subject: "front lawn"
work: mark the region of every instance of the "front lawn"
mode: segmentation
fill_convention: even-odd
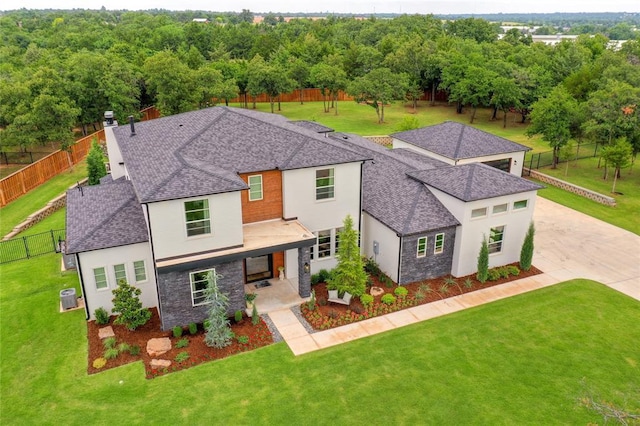
[[[0,421],[4,424],[141,424],[201,424],[206,423],[251,424],[466,424],[585,424],[602,421],[601,417],[582,407],[577,400],[586,392],[585,385],[605,399],[622,405],[627,397],[630,407],[639,406],[640,356],[636,342],[640,341],[640,303],[590,280],[576,280],[295,358],[284,342],[147,381],[143,365],[139,362],[87,376],[87,337],[83,311],[58,313],[59,289],[77,285],[76,274],[59,274],[59,256],[48,255],[35,259],[0,266],[0,350],[1,376]]]

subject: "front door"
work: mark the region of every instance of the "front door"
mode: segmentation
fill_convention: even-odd
[[[272,263],[272,254],[267,255],[247,258],[245,260],[245,266],[246,282],[248,283],[268,279],[273,278]]]

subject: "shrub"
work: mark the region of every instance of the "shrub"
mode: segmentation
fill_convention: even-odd
[[[95,320],[97,324],[101,325],[105,325],[109,323],[109,314],[104,308],[100,307],[94,311],[94,313],[96,320]]]
[[[363,306],[367,307],[373,303],[374,299],[373,295],[367,294],[366,293],[360,296],[360,300]]]
[[[316,285],[321,282],[320,277],[321,276],[317,273],[312,275],[311,274],[310,282],[311,280],[311,285]]]
[[[420,288],[416,291],[416,292],[414,296],[416,301],[420,302],[426,299],[426,295],[424,291]]]
[[[527,271],[530,269],[534,252],[534,243],[535,227],[532,221],[530,224],[521,249],[520,258],[520,268],[525,271]]]
[[[394,288],[394,293],[397,297],[401,298],[405,298],[408,294],[408,292],[407,288],[401,286]]]
[[[363,312],[363,308],[359,305],[354,305],[352,309],[353,312],[357,314],[361,314]]]
[[[470,278],[466,278],[463,283],[464,287],[468,289],[472,288],[473,286],[473,282]]]
[[[183,332],[183,330],[181,326],[174,326],[172,330],[173,334],[174,337],[177,338],[181,337]]]
[[[440,286],[439,291],[442,295],[445,295],[449,293],[449,286],[446,282],[442,282],[444,283]]]
[[[236,339],[240,344],[247,344],[249,341],[249,337],[245,335],[239,335],[241,336],[237,336]]]
[[[477,262],[477,272],[476,277],[481,283],[485,283],[488,278],[489,256],[488,245],[487,241],[484,236],[481,247],[478,257]]]
[[[106,365],[107,361],[105,358],[101,357],[99,357],[94,360],[92,364],[94,368],[99,369],[103,368]]]
[[[387,276],[385,274],[383,280],[385,287],[390,288],[394,287],[393,286],[393,281]]]
[[[318,273],[318,275],[320,282],[325,282],[325,283],[329,281],[331,277],[331,273],[327,270],[325,269],[321,269]]]
[[[255,293],[246,293],[245,296],[245,301],[250,303],[255,301],[256,297],[257,299],[257,294]]]
[[[95,137],[92,141],[91,147],[87,156],[87,161],[88,185],[98,185],[101,178],[107,175],[104,156],[103,152]]]
[[[487,276],[488,280],[493,281],[495,281],[499,279],[501,275],[499,270],[495,268],[488,271]]]
[[[130,352],[130,345],[127,343],[123,343],[125,342],[121,343],[117,346],[119,353]]]
[[[176,355],[175,360],[177,362],[181,363],[189,359],[189,355],[188,352],[184,351]]]
[[[188,346],[189,345],[189,341],[187,338],[183,338],[176,342],[175,347],[178,348],[184,348]]]
[[[141,350],[140,346],[136,345],[132,345],[129,349],[129,353],[134,356],[138,356],[139,355]]]
[[[510,275],[514,276],[518,276],[520,274],[520,270],[517,266],[511,265],[510,265],[506,267],[506,268],[509,274]]]
[[[334,319],[338,317],[338,315],[336,311],[334,310],[330,310],[327,315],[329,318]]]
[[[104,339],[102,343],[103,343],[103,346],[105,349],[114,348],[116,344],[116,338],[114,337],[109,337],[105,339]]]
[[[385,294],[381,297],[381,302],[383,302],[385,304],[389,305],[393,304],[396,300],[396,297],[393,295],[389,293]]]
[[[252,320],[252,325],[256,326],[259,324],[260,320],[260,318],[257,310],[257,306],[254,304],[252,308],[252,317],[251,322]]]
[[[509,276],[509,271],[506,267],[502,267],[498,269],[498,271],[500,274],[501,278],[508,278]]]
[[[364,260],[364,270],[371,275],[377,276],[380,275],[381,271],[378,264],[376,262],[373,258],[368,258]]]
[[[311,311],[313,311],[315,308],[316,306],[315,290],[312,290],[310,299],[307,303],[307,308]]]
[[[120,324],[124,325],[130,330],[134,330],[138,327],[144,325],[151,317],[151,310],[143,308],[139,298],[141,290],[128,284],[125,280],[120,280],[117,288],[113,290],[114,297],[112,301],[114,305],[113,312],[119,313],[118,317],[114,320],[114,324]]]
[[[366,286],[368,287],[372,287],[374,283],[372,277],[368,275],[367,278]]]
[[[189,333],[192,335],[196,334],[198,330],[197,325],[197,324],[193,322],[188,325]]]
[[[236,312],[235,310],[234,319],[236,323],[242,322],[243,314],[241,310],[237,310]]]
[[[115,359],[119,354],[119,352],[117,348],[113,347],[109,348],[107,348],[104,352],[103,357],[108,360],[113,359]]]

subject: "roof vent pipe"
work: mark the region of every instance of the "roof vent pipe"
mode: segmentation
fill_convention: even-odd
[[[136,135],[134,122],[134,118],[131,114],[128,118],[129,118],[129,120],[131,131],[131,136],[135,136]]]

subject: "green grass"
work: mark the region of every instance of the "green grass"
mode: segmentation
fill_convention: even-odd
[[[567,176],[565,176],[565,164],[560,165],[557,169],[545,168],[540,170],[541,172],[611,197],[616,198],[616,207],[612,208],[554,187],[549,186],[545,189],[538,192],[539,195],[604,221],[620,227],[636,234],[640,235],[640,223],[638,216],[640,209],[640,171],[637,164],[635,168],[622,170],[621,179],[617,179],[616,190],[619,194],[611,194],[613,181],[612,172],[606,181],[602,179],[604,172],[604,168],[597,168],[598,158],[588,158],[575,162],[571,162],[569,166]]]
[[[82,311],[58,313],[59,290],[77,284],[75,275],[60,275],[58,256],[50,255],[37,259],[0,266],[2,285],[0,289],[0,349],[1,377],[0,422],[8,424],[59,424],[61,419],[68,424],[368,424],[587,424],[603,420],[577,403],[585,391],[583,381],[601,397],[621,405],[628,396],[636,404],[640,375],[640,354],[636,345],[640,338],[640,303],[592,281],[576,280],[295,358],[284,343],[278,344],[147,381],[141,362],[87,376],[86,322]]]
[[[58,175],[4,207],[0,211],[0,238],[8,233],[17,225],[23,221],[32,213],[44,207],[50,200],[63,193],[71,186],[78,181],[83,179],[87,176],[86,167],[86,163],[84,160],[71,170]]]

